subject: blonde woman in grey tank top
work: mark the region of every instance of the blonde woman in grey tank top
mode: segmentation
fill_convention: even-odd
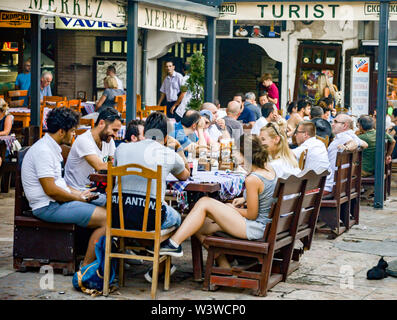
[[[237,143],[240,147],[241,161],[245,168],[250,174],[246,177],[245,182],[246,191],[244,198],[235,199],[232,204],[226,204],[214,199],[207,197],[202,197],[195,205],[175,234],[167,241],[163,242],[160,249],[160,255],[182,256],[183,254],[181,243],[194,234],[203,242],[205,236],[210,235],[218,231],[223,231],[235,237],[243,239],[258,239],[263,237],[266,224],[269,220],[267,218],[273,198],[272,197],[277,180],[275,172],[268,162],[268,155],[266,147],[262,145],[260,140],[257,136],[249,135],[243,135]],[[230,267],[230,266],[225,256],[220,256],[217,260],[219,266],[224,267]],[[247,208],[242,208],[245,203]]]

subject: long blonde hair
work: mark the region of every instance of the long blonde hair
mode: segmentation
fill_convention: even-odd
[[[2,98],[0,98],[0,112],[4,112],[7,116],[8,112],[8,108],[9,109],[7,102],[4,102],[6,101]]]
[[[324,97],[324,92],[325,88],[328,88],[332,97],[335,97],[335,90],[333,84],[332,84],[327,76],[328,75],[322,74],[320,75],[319,75],[317,83],[318,83],[318,90],[319,96],[320,98]]]
[[[289,163],[293,167],[298,168],[298,163],[295,156],[289,147],[288,143],[288,139],[286,134],[284,130],[281,130],[278,124],[270,122],[265,126],[260,129],[267,133],[271,139],[275,139],[278,135],[280,137],[280,141],[277,145],[277,149],[275,153],[271,155],[271,159],[274,160],[278,159],[282,159]]]

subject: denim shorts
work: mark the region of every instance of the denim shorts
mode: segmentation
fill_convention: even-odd
[[[165,229],[169,228],[173,226],[179,227],[181,223],[181,215],[172,207],[168,205],[164,205],[166,208],[166,216],[164,221],[161,226],[161,229]]]
[[[77,201],[73,201],[64,203],[52,202],[47,206],[37,209],[33,211],[33,215],[42,220],[49,222],[64,223],[68,223],[77,224],[78,226],[85,227],[87,226],[96,207],[95,205],[89,203]]]

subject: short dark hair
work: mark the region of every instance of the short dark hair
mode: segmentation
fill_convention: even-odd
[[[319,100],[319,104],[322,101],[324,101],[327,106],[329,106],[333,104],[333,98],[330,96],[326,97],[324,97]]]
[[[58,130],[63,129],[64,131],[68,131],[73,128],[78,126],[80,118],[80,114],[72,109],[65,107],[55,108],[48,113],[46,122],[47,124],[48,132],[53,134],[57,132]]]
[[[297,108],[297,102],[295,101],[291,101],[293,102],[289,103],[287,110],[288,113],[291,114],[293,110],[293,108]]]
[[[173,66],[175,66],[175,64],[173,60],[172,59],[168,59],[165,61],[165,65],[168,63],[172,63]]]
[[[298,112],[303,109],[307,107],[307,105],[310,105],[311,107],[312,103],[308,100],[306,99],[302,99],[297,102],[297,110]]]
[[[195,110],[187,110],[184,114],[181,120],[181,124],[186,127],[189,128],[200,120],[201,116],[199,112]]]
[[[319,106],[313,106],[311,109],[311,110],[310,114],[311,118],[316,118],[321,117],[325,114],[324,113],[323,109]]]
[[[365,115],[358,117],[358,122],[364,131],[366,131],[370,130],[374,128],[374,119],[372,117]]]
[[[145,124],[146,123],[142,120],[132,120],[127,124],[125,136],[125,141],[126,139],[129,143],[131,140],[131,136],[133,135],[136,137],[140,136],[139,135],[139,131],[138,127],[139,125],[144,126]]]
[[[245,100],[245,95],[241,92],[234,94],[233,98],[234,97],[237,96],[241,96],[243,103]]]
[[[116,74],[116,69],[114,65],[110,65],[107,67],[107,71],[110,71]]]
[[[144,132],[145,138],[151,139],[153,140],[157,140],[158,136],[155,132],[149,133],[149,131],[154,130],[158,130],[162,133],[163,139],[167,136],[168,132],[168,120],[166,116],[162,113],[160,112],[152,112],[147,118],[144,125]],[[149,135],[150,133],[150,136],[146,136]]]
[[[118,120],[123,123],[123,118],[122,118],[120,113],[113,107],[107,107],[100,112],[96,121],[95,126],[98,126],[100,120],[104,120],[108,123],[112,123],[116,120]]]
[[[263,117],[266,118],[274,111],[274,107],[273,103],[269,102],[267,103],[265,103],[261,108],[261,112]]]

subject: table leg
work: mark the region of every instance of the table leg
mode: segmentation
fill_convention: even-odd
[[[191,238],[192,261],[193,265],[193,275],[194,281],[201,281],[203,280],[202,276],[203,272],[203,264],[202,247],[201,243],[197,237],[193,235]]]

